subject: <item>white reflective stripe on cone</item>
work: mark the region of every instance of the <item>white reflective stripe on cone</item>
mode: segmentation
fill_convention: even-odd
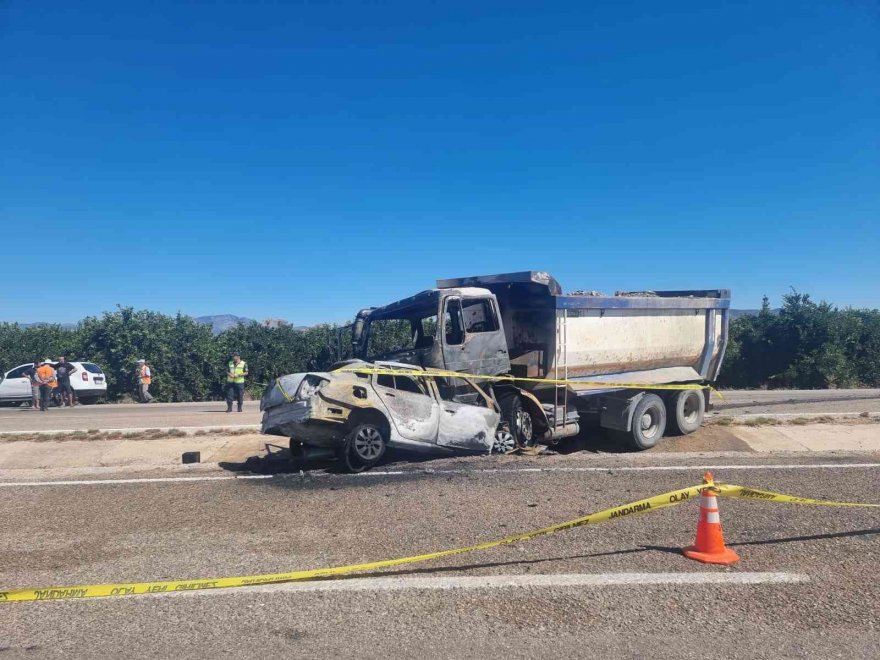
[[[713,496],[708,496],[704,497],[702,504],[703,508],[713,509],[717,509],[718,505],[716,496],[712,495]]]
[[[718,511],[709,511],[707,513],[706,522],[711,523],[720,524],[720,515]]]

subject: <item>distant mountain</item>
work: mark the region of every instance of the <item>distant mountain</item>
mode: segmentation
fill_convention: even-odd
[[[41,326],[58,325],[64,329],[72,329],[76,328],[77,324],[75,323],[62,323],[44,322],[21,323],[17,324],[22,328],[34,327]]]
[[[254,320],[246,317],[240,317],[228,314],[214,315],[195,317],[194,320],[199,323],[211,326],[213,334],[217,335],[229,329],[241,324],[249,324],[255,322]]]

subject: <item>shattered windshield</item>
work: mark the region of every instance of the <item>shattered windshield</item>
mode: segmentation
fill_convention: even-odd
[[[433,345],[437,327],[437,317],[436,313],[419,316],[408,316],[404,318],[381,319],[370,322],[367,350],[368,361],[407,351],[429,348]]]

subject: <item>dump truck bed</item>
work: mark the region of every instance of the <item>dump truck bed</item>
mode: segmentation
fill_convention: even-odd
[[[609,296],[594,292],[563,295],[560,284],[547,272],[526,271],[517,273],[439,280],[438,288],[483,287],[497,296],[510,354],[511,372],[520,376],[615,382],[667,383],[676,382],[711,381],[717,377],[727,343],[730,293],[727,289],[621,292]]]

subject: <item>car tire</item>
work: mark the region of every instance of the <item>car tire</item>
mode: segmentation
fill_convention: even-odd
[[[696,389],[677,392],[667,398],[666,404],[669,430],[676,435],[687,435],[699,429],[703,421],[705,408],[705,396],[703,390]]]
[[[358,473],[373,467],[381,460],[387,450],[387,438],[384,430],[375,424],[369,423],[362,423],[355,426],[347,435],[340,449],[339,455],[345,470],[352,473]]]
[[[637,450],[649,449],[655,446],[663,436],[666,428],[667,418],[666,406],[661,398],[655,394],[645,394],[637,403],[633,412],[632,427],[628,437],[630,445]]]
[[[506,423],[507,427],[511,432],[516,440],[517,446],[522,448],[533,446],[535,441],[534,421],[529,411],[524,407],[521,396],[514,394],[509,394],[500,399],[499,405],[502,423]]]

